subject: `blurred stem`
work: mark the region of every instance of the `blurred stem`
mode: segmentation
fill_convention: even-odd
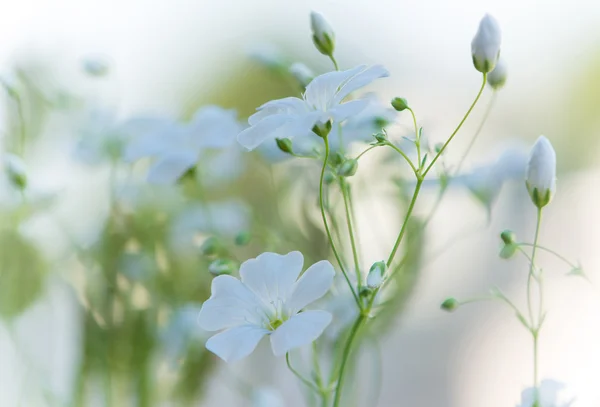
[[[566,263],[568,265],[573,268],[574,268],[578,267],[572,263],[567,259],[566,258],[555,251],[551,249],[538,245],[536,245],[538,250],[542,250],[551,254],[555,256],[559,259]],[[526,246],[533,247],[534,245],[535,244],[525,243],[517,243],[517,246]]]
[[[413,110],[410,107],[406,109],[409,110],[411,114],[413,121],[415,133],[415,145],[417,149],[418,161],[418,166],[420,170],[421,168],[421,153],[420,134],[418,128],[416,117],[416,116]]]
[[[309,380],[303,376],[295,369],[292,367],[290,359],[289,353],[290,352],[286,353],[286,363],[289,370],[309,388],[316,392],[316,393],[321,394],[321,389],[320,389],[313,383]]]
[[[475,99],[466,113],[454,131],[439,151],[434,157],[432,161],[422,174],[424,178],[445,150],[449,144],[458,132],[472,111],[479,100],[485,88],[487,79],[487,73],[483,73],[482,83],[479,91]]]
[[[348,362],[352,347],[353,342],[359,330],[363,323],[367,318],[368,313],[363,311],[358,317],[352,327],[344,347],[342,358],[339,370],[333,405],[333,407],[339,407],[342,393],[346,368]]]
[[[320,209],[326,233],[333,251],[334,255],[350,289],[360,310],[362,309],[362,305],[356,292],[344,268],[341,258],[335,246],[333,238],[330,230],[325,211],[323,187],[324,185],[324,177],[330,153],[330,149],[328,140],[328,136],[323,137],[325,148],[325,155],[320,176],[319,189],[319,197]]]
[[[530,322],[532,328],[531,331],[533,338],[533,366],[533,385],[536,390],[536,402],[538,401],[539,395],[537,391],[538,381],[538,338],[542,322],[543,308],[543,290],[542,273],[540,269],[538,277],[534,276],[535,268],[535,261],[537,245],[542,219],[542,208],[538,208],[537,213],[537,217],[535,234],[527,283],[527,299]],[[539,294],[539,304],[537,324],[534,320],[532,301],[532,281],[534,279],[538,282]]]
[[[333,64],[336,71],[339,71],[339,67],[337,62],[334,56],[332,55],[334,54],[330,54],[329,57]]]
[[[362,285],[360,267],[360,263],[358,255],[357,247],[354,234],[353,223],[351,213],[351,197],[349,191],[348,185],[344,179],[340,177],[340,188],[341,188],[344,201],[346,220],[347,225],[352,249],[355,271],[357,279],[357,283],[359,292]]]

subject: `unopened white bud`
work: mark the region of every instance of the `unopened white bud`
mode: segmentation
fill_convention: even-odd
[[[26,167],[24,163],[21,158],[13,154],[5,153],[3,159],[4,168],[9,179],[12,184],[19,189],[24,189],[27,184],[27,174]]]
[[[542,208],[550,202],[556,190],[556,154],[549,140],[545,136],[540,136],[532,148],[527,169],[526,184],[529,193],[533,202],[538,208]]]
[[[311,82],[315,75],[314,74],[309,67],[302,63],[297,62],[292,64],[289,68],[290,74],[299,82],[302,87],[305,87]]]
[[[501,31],[498,23],[495,18],[488,14],[486,14],[481,21],[477,32],[471,43],[471,47],[474,66],[479,71],[483,73],[488,73],[492,71],[496,65],[499,57],[501,44]]]
[[[373,264],[370,269],[368,274],[366,283],[369,288],[374,289],[380,287],[383,282],[385,275],[386,269],[387,269],[385,261],[380,261]]]
[[[507,77],[507,67],[505,62],[503,58],[500,58],[497,62],[495,68],[488,74],[487,79],[488,84],[494,89],[496,90],[501,88],[505,85]]]
[[[313,34],[313,41],[318,51],[327,56],[332,56],[335,48],[335,35],[333,29],[324,17],[324,16],[319,13],[313,11],[310,16],[311,22],[311,27]]]

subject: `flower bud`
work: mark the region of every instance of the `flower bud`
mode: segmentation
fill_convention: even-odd
[[[348,177],[355,175],[356,172],[358,167],[358,161],[355,159],[348,159],[341,164],[337,172],[339,176]]]
[[[330,132],[332,127],[332,123],[331,120],[326,121],[328,122],[322,123],[318,123],[313,126],[312,131],[318,136],[322,138],[324,138],[329,135]]]
[[[276,138],[276,143],[279,149],[283,152],[289,154],[293,154],[292,141],[288,138]]]
[[[487,79],[487,83],[495,90],[501,89],[505,85],[507,77],[507,68],[503,58],[499,58],[494,69],[488,74]]]
[[[86,58],[83,62],[83,68],[86,73],[91,76],[96,77],[102,77],[108,74],[109,68],[109,64],[102,58],[97,56],[93,57]]]
[[[513,231],[509,230],[503,230],[505,231],[501,232],[500,236],[502,240],[505,244],[514,244],[516,239],[516,235]]]
[[[242,231],[235,236],[234,240],[235,244],[239,246],[243,246],[247,245],[250,241],[251,239],[251,235],[250,233],[246,231]]]
[[[204,242],[200,247],[200,251],[202,255],[206,256],[210,256],[214,255],[218,253],[222,247],[222,245],[220,241],[217,237],[213,236],[212,236],[207,239]]]
[[[233,261],[229,259],[217,259],[209,264],[208,270],[212,275],[217,276],[225,274],[232,274],[238,269],[237,264]]]
[[[313,35],[313,42],[318,51],[322,53],[323,55],[332,56],[335,48],[335,35],[333,30],[325,18],[320,14],[313,11],[310,16]]]
[[[509,259],[514,256],[516,252],[518,247],[516,244],[510,243],[509,244],[505,244],[501,249],[499,255],[500,258],[505,259]]]
[[[370,269],[368,273],[366,282],[368,287],[372,289],[376,289],[380,287],[384,280],[385,275],[387,267],[385,261],[380,261],[373,264]]]
[[[324,175],[324,183],[327,185],[329,185],[335,181],[336,177],[331,171],[327,171]]]
[[[555,192],[556,186],[556,154],[549,140],[545,136],[540,136],[531,150],[527,171],[526,180],[526,186],[533,203],[540,209],[550,202]]]
[[[27,180],[26,167],[24,163],[20,157],[10,153],[6,153],[3,158],[4,164],[4,168],[8,177],[9,181],[17,188],[23,190],[27,185]]]
[[[501,31],[498,23],[495,18],[488,14],[486,14],[481,21],[477,32],[471,43],[472,56],[474,65],[477,70],[483,73],[488,73],[492,71],[496,65],[500,54],[501,38]]]
[[[446,311],[451,312],[457,309],[460,305],[459,301],[452,297],[447,299],[442,303],[440,307],[441,309]]]
[[[382,143],[386,141],[387,141],[387,135],[384,133],[376,133],[375,135],[374,133],[374,138],[378,141],[376,142]]]
[[[407,100],[405,98],[395,97],[396,98],[392,99],[391,104],[395,110],[400,112],[401,111],[405,110],[409,107],[408,104]]]
[[[292,64],[289,68],[290,74],[298,81],[300,85],[304,88],[311,82],[315,75],[314,74],[309,67],[302,63],[297,63]]]

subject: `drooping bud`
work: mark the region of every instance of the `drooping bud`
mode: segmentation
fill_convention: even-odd
[[[312,81],[315,76],[309,67],[302,63],[296,62],[289,67],[289,71],[292,76],[298,81],[300,85],[304,88]]]
[[[385,275],[387,267],[385,261],[380,261],[373,264],[370,269],[368,274],[366,282],[368,287],[372,289],[376,289],[380,287],[384,280]]]
[[[10,182],[17,188],[21,190],[25,189],[27,185],[27,172],[26,167],[24,163],[20,157],[10,153],[5,153],[3,157],[3,162],[6,173]]]
[[[376,142],[382,143],[386,141],[387,141],[387,136],[385,133],[381,132],[382,133],[378,133],[374,134],[374,138],[378,141]]]
[[[225,274],[232,274],[236,271],[238,267],[236,263],[232,260],[228,259],[217,259],[209,264],[208,270],[212,275],[217,276]]]
[[[499,255],[500,258],[505,259],[509,259],[513,257],[519,247],[515,244],[511,243],[507,244],[505,244],[501,249]]]
[[[505,244],[514,244],[516,240],[516,235],[513,231],[509,230],[505,230],[501,232],[500,236],[502,240]]]
[[[450,297],[443,302],[440,307],[441,309],[446,311],[451,312],[457,309],[460,305],[459,301],[454,298]]]
[[[330,132],[332,127],[332,123],[331,120],[326,121],[328,122],[315,124],[315,126],[313,126],[312,131],[318,136],[322,138],[324,138],[329,135]]]
[[[212,236],[207,239],[204,242],[200,247],[200,251],[202,255],[207,256],[212,256],[218,253],[222,247],[222,245],[220,241],[217,237],[213,236]]]
[[[236,235],[234,240],[235,244],[239,246],[243,246],[247,245],[250,241],[251,239],[251,235],[250,233],[246,231],[242,231]]]
[[[392,99],[391,104],[395,110],[400,112],[401,111],[405,110],[409,107],[408,104],[407,100],[405,98],[395,97],[396,98]]]
[[[326,185],[330,185],[331,183],[335,181],[336,177],[331,171],[327,171],[324,175],[324,182]]]
[[[276,143],[279,149],[283,152],[289,154],[293,154],[293,152],[292,141],[288,138],[276,138]]]
[[[505,85],[507,77],[507,67],[505,62],[503,58],[499,58],[494,69],[488,74],[487,79],[487,83],[495,90],[499,90]]]
[[[332,56],[335,48],[335,35],[333,29],[324,17],[319,13],[313,11],[310,16],[311,22],[311,27],[313,34],[313,42],[318,51],[324,55]]]
[[[540,136],[531,150],[529,161],[527,169],[526,184],[529,194],[534,204],[540,209],[548,204],[551,200],[555,192],[556,186],[556,154],[549,140],[545,136]]]
[[[483,73],[490,73],[495,67],[499,58],[501,43],[501,30],[498,23],[495,18],[488,14],[486,14],[481,21],[477,32],[471,43],[471,47],[473,62],[476,69]]]
[[[342,163],[339,168],[337,172],[339,176],[348,177],[355,175],[357,171],[358,165],[358,161],[355,159],[348,159]]]

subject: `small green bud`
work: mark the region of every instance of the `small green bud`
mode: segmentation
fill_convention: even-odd
[[[276,138],[276,143],[279,149],[283,152],[289,154],[293,154],[292,141],[288,138]]]
[[[244,246],[248,244],[249,243],[251,239],[251,235],[250,233],[246,231],[242,231],[236,235],[234,240],[236,245],[240,246]]]
[[[27,172],[25,164],[22,159],[18,156],[10,153],[6,153],[3,158],[4,164],[4,168],[8,177],[9,181],[16,187],[21,190],[25,189],[27,185]]]
[[[324,183],[327,185],[329,185],[335,181],[336,177],[331,171],[327,171],[324,175]]]
[[[387,141],[387,135],[384,133],[376,133],[375,135],[374,133],[374,138],[380,143],[382,143]]]
[[[374,122],[375,127],[378,128],[383,128],[387,126],[390,122],[386,118],[382,117],[375,117]]]
[[[357,171],[358,165],[358,161],[355,159],[348,159],[340,165],[337,172],[339,176],[348,177],[355,175]]]
[[[312,131],[318,136],[322,138],[324,138],[329,135],[330,132],[332,127],[332,123],[331,120],[326,121],[328,122],[323,123],[319,123],[314,125]]]
[[[344,162],[346,159],[344,155],[339,152],[337,152],[330,156],[330,161],[333,166],[337,166]]]
[[[460,305],[459,301],[452,297],[447,299],[441,304],[440,308],[445,311],[452,312],[457,309]]]
[[[387,267],[385,261],[380,261],[373,264],[370,269],[368,274],[366,283],[369,288],[374,289],[380,287],[384,280],[385,275]]]
[[[434,152],[435,150],[436,154],[439,154],[442,150],[444,143],[438,142],[440,143],[436,143],[434,147]]]
[[[516,239],[516,234],[512,231],[507,229],[502,232],[501,232],[500,236],[502,240],[506,245],[515,243]]]
[[[218,253],[222,247],[222,245],[220,241],[217,237],[213,236],[212,236],[207,239],[204,242],[200,247],[200,251],[202,255],[207,256],[212,256]]]
[[[407,100],[405,98],[395,97],[396,98],[392,99],[391,103],[394,109],[399,112],[405,110],[409,107],[408,104]]]
[[[510,259],[516,253],[518,246],[515,244],[505,244],[500,251],[499,256],[503,259]]]
[[[236,271],[238,267],[236,263],[232,260],[228,259],[216,259],[209,264],[208,270],[212,275],[217,276],[227,274],[232,274]]]
[[[370,287],[366,286],[362,286],[359,292],[359,296],[362,298],[366,298],[370,297],[373,291]]]

